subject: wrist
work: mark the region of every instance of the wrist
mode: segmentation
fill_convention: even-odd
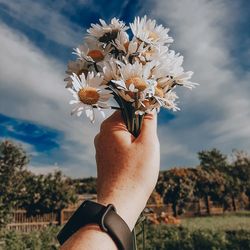
[[[130,200],[126,199],[126,201],[124,200],[120,197],[115,196],[111,197],[105,197],[98,196],[97,198],[97,202],[103,205],[107,206],[108,204],[112,204],[115,206],[117,214],[124,220],[130,229],[132,231],[138,219],[146,204],[147,203],[145,203],[141,201],[139,203],[139,198],[135,203],[132,199]]]
[[[79,207],[70,218],[66,224],[62,229],[57,236],[58,240],[61,245],[65,242],[82,228],[88,228],[88,231],[92,230],[96,231],[97,224],[99,228],[98,230],[104,232],[112,238],[118,248],[126,250],[133,249],[132,244],[133,246],[132,234],[130,229],[127,224],[119,214],[115,210],[114,206],[110,204],[108,206],[88,200],[85,200]]]

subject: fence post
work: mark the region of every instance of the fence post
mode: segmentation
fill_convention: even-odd
[[[58,223],[60,226],[64,224],[64,209],[62,209],[58,211]]]

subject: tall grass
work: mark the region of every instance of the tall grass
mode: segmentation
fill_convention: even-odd
[[[218,216],[196,217],[183,219],[181,223],[182,226],[189,229],[189,230],[206,229],[212,230],[215,229],[227,231],[230,230],[250,230],[250,212],[238,212],[240,213],[235,213],[222,215]]]

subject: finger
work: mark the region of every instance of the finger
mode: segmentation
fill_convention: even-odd
[[[104,124],[112,122],[120,123],[124,123],[121,113],[122,112],[118,110],[116,111],[106,119],[103,121],[103,125]]]
[[[131,143],[134,139],[134,137],[128,130],[122,116],[121,111],[115,111],[112,115],[105,120],[101,125],[100,132],[101,135],[109,136],[110,137],[112,133],[112,136],[115,135],[115,139],[120,141],[120,143],[131,144]]]
[[[97,148],[98,142],[100,135],[99,133],[95,136],[94,141],[95,148]]]
[[[101,129],[100,129],[101,131],[111,127],[116,126],[116,127],[118,126],[123,130],[127,131],[127,130],[126,126],[122,117],[121,111],[115,111],[112,115],[105,120],[103,122],[101,125]]]
[[[157,136],[157,114],[156,112],[152,112],[154,113],[146,114],[144,117],[140,134],[137,139],[140,140],[150,139],[155,139]]]

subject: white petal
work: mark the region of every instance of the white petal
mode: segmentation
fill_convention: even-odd
[[[70,104],[73,105],[71,104],[76,104],[80,102],[77,100],[72,100],[68,103]]]
[[[119,87],[123,89],[127,89],[125,82],[123,80],[115,81],[117,80],[112,80],[112,82],[113,82],[119,86]]]
[[[105,114],[104,111],[100,110],[100,112],[103,117],[104,118],[105,118]]]
[[[136,91],[135,90],[135,88],[134,84],[130,84],[129,86],[129,90],[132,92]]]
[[[94,122],[94,111],[92,107],[91,106],[87,106],[89,107],[85,110],[85,112],[87,116],[91,121],[92,122]]]
[[[83,110],[81,110],[77,112],[77,115],[78,117],[82,115],[80,114],[82,114]]]
[[[80,103],[71,111],[71,115],[72,115],[81,110],[83,110],[84,107],[82,103]]]

